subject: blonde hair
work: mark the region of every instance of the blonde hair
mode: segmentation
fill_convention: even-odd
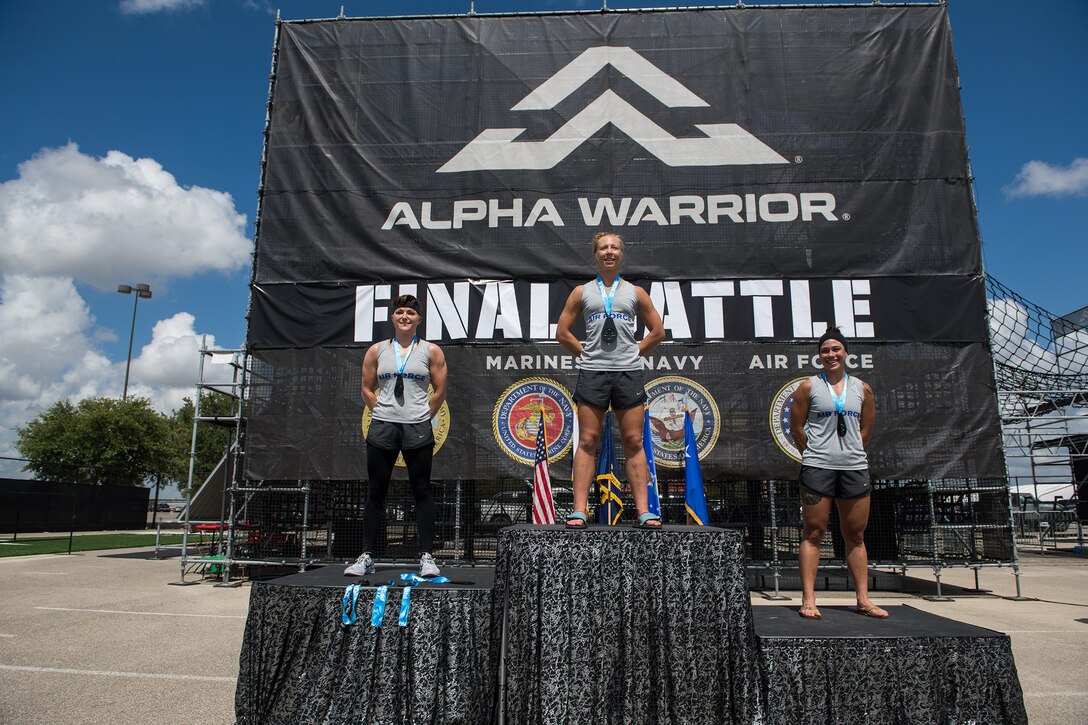
[[[597,231],[592,237],[592,252],[595,254],[598,249],[599,243],[602,238],[609,236],[615,237],[619,242],[620,249],[625,250],[624,241],[619,234],[609,231]]]

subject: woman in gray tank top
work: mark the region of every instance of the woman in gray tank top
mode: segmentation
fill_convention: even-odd
[[[585,527],[590,484],[595,474],[595,458],[607,409],[611,408],[619,424],[622,443],[626,456],[626,470],[641,526],[660,528],[660,517],[648,512],[648,488],[649,472],[643,447],[643,429],[645,394],[641,370],[641,358],[664,338],[663,323],[647,292],[620,277],[619,273],[624,251],[623,240],[612,232],[599,232],[593,236],[593,255],[599,271],[596,280],[574,288],[557,323],[556,340],[579,360],[579,375],[574,397],[578,404],[579,440],[574,454],[573,489],[574,506],[566,526],[573,528]],[[579,341],[572,330],[580,316],[585,322],[586,342]],[[634,336],[639,319],[647,329],[641,341],[636,341]]]
[[[430,486],[430,477],[434,440],[430,421],[437,415],[445,399],[447,371],[443,352],[437,345],[418,338],[417,330],[422,321],[420,301],[412,295],[402,295],[393,300],[391,318],[394,329],[394,338],[375,343],[367,351],[363,359],[361,394],[373,417],[366,439],[368,484],[363,514],[363,553],[344,571],[345,575],[360,576],[374,572],[373,554],[384,514],[385,499],[398,455],[402,455],[407,469],[410,488],[415,498],[419,542],[421,551],[420,572],[421,576],[436,576],[440,573],[432,554],[435,518],[435,507]]]
[[[870,436],[875,416],[874,396],[869,385],[846,373],[847,343],[838,328],[832,327],[819,340],[819,354],[824,372],[803,382],[794,393],[790,411],[791,431],[795,445],[802,454],[802,467],[799,484],[802,502],[803,534],[799,550],[799,567],[802,586],[802,605],[798,613],[804,619],[821,619],[815,600],[815,583],[820,557],[820,542],[827,527],[833,499],[837,507],[846,548],[846,563],[855,584],[857,612],[873,618],[886,618],[889,614],[869,600],[867,584],[868,560],[864,537],[869,515],[871,486],[865,449]]]

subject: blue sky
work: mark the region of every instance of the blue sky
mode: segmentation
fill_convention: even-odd
[[[251,244],[276,8],[288,19],[331,17],[390,14],[455,14],[467,12],[470,0],[398,3],[309,0],[55,0],[0,3],[0,85],[6,98],[0,124],[0,452],[11,456],[11,430],[59,398],[121,394],[133,298],[115,293],[116,284],[151,283],[155,296],[139,303],[131,388],[168,410],[194,389],[197,339],[205,334],[218,347],[237,348],[243,341]],[[1060,315],[1088,304],[1085,288],[1085,220],[1088,216],[1088,86],[1082,76],[1088,65],[1088,4],[1082,0],[953,0],[949,2],[987,270],[1024,297]],[[599,2],[476,0],[477,13],[600,8]],[[654,7],[666,4],[609,1],[609,8]]]

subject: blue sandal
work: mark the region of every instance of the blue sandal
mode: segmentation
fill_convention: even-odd
[[[587,516],[585,512],[581,511],[572,511],[566,518],[566,529],[585,529],[588,525]],[[574,524],[573,521],[580,521],[580,524]]]
[[[639,515],[639,522],[636,528],[658,530],[662,529],[661,518],[659,515],[648,512]],[[655,525],[648,523],[654,521],[660,522]]]

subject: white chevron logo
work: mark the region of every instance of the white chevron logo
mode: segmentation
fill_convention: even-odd
[[[789,164],[786,159],[737,124],[696,124],[706,138],[675,138],[609,89],[544,141],[515,141],[524,132],[524,128],[486,129],[439,169],[439,173],[486,170],[543,170],[552,168],[605,126],[610,123],[667,165],[675,167],[774,164]],[[708,103],[629,47],[590,47],[510,109],[518,111],[551,109],[607,65],[612,66],[668,107],[709,107]]]

